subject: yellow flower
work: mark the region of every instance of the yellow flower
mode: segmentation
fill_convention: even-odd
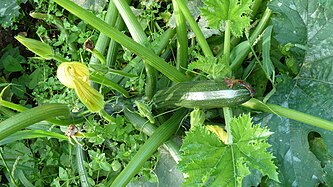
[[[90,86],[89,81],[89,71],[86,65],[83,64],[79,62],[65,62],[61,64],[60,65],[57,70],[57,76],[61,83],[65,85],[65,86],[69,88],[73,88],[78,96],[81,102],[87,107],[90,112],[98,112],[103,109],[104,105],[104,99],[103,95],[98,92],[93,88]]]
[[[82,63],[78,62],[67,62],[60,64],[60,65],[57,70],[57,76],[61,83],[65,85],[66,87],[71,88],[75,88],[74,79],[78,80],[79,79],[86,83],[87,84],[89,84],[88,79],[89,81],[89,71],[87,67],[87,66]]]
[[[229,144],[227,143],[228,141],[228,137],[227,133],[222,127],[215,125],[209,125],[205,126],[207,127],[209,131],[214,133],[223,143],[224,141],[224,144]]]

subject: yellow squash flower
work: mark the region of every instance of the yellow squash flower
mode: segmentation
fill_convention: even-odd
[[[93,88],[90,86],[89,81],[89,71],[87,67],[87,66],[82,63],[78,62],[65,62],[61,64],[60,65],[57,70],[57,76],[61,83],[65,85],[65,86],[69,88],[73,88],[78,96],[81,102],[87,107],[90,112],[98,112],[103,109],[104,105],[104,99],[103,95],[98,92]]]
[[[228,144],[228,137],[227,133],[222,127],[215,125],[209,125],[205,126],[207,127],[209,131],[214,133],[223,143],[224,141],[224,144]]]

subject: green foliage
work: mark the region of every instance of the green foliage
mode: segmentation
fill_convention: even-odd
[[[333,120],[331,110],[333,106],[332,93],[333,86],[332,85],[333,75],[332,71],[333,49],[332,45],[333,39],[331,32],[333,25],[327,18],[327,15],[333,15],[332,6],[332,1],[301,1],[297,2],[283,1],[273,1],[270,5],[275,15],[272,19],[276,39],[283,45],[289,43],[294,44],[305,45],[308,50],[305,51],[297,47],[291,48],[290,53],[291,57],[297,60],[296,63],[300,66],[300,70],[295,79],[286,76],[280,77],[277,87],[277,91],[269,100],[270,103],[275,103],[290,108],[317,116],[330,121]],[[315,186],[323,184],[331,185],[330,179],[333,174],[329,172],[332,166],[327,162],[332,156],[332,132],[323,130],[281,117],[268,115],[262,119],[262,123],[267,124],[275,134],[271,137],[272,151],[276,157],[280,173],[279,177],[282,186],[290,186],[296,184],[299,186]],[[310,135],[316,133],[318,138],[322,138],[324,145],[322,148],[314,148],[313,139]],[[276,185],[274,182],[270,185]],[[323,148],[327,146],[327,150]]]
[[[105,0],[83,1],[75,1],[80,7],[73,3],[74,10],[65,11],[56,2],[62,6],[73,1],[61,1],[35,0],[29,2],[35,10],[31,15],[36,20],[34,25],[29,25],[28,37],[40,40],[52,47],[54,54],[68,61],[81,61],[87,64],[91,54],[85,51],[82,45],[89,38],[95,43],[101,30],[123,46],[109,46],[116,59],[112,66],[95,64],[89,67],[94,69],[94,73],[103,76],[98,79],[102,85],[95,85],[104,96],[108,106],[102,115],[92,114],[84,111],[84,121],[76,127],[85,135],[77,137],[82,145],[82,158],[78,159],[79,154],[63,135],[67,127],[59,127],[47,122],[37,123],[23,131],[19,131],[3,141],[0,150],[4,157],[0,162],[0,183],[9,186],[83,186],[86,182],[93,186],[110,186],[117,176],[125,177],[127,182],[132,179],[127,174],[134,176],[134,170],[138,173],[127,186],[146,185],[177,186],[182,182],[183,178],[180,172],[175,175],[168,175],[176,170],[175,164],[179,159],[179,148],[169,149],[172,141],[167,142],[162,146],[168,148],[168,153],[174,160],[165,162],[164,158],[156,153],[149,159],[148,158],[166,138],[165,132],[177,129],[183,116],[175,116],[175,111],[164,111],[136,102],[141,118],[136,112],[129,115],[136,101],[143,101],[148,77],[153,75],[146,72],[142,58],[163,73],[157,73],[158,89],[174,84],[168,78],[177,82],[188,80],[183,74],[167,64],[176,64],[178,53],[189,53],[188,75],[192,76],[191,71],[198,71],[201,75],[200,79],[222,79],[226,76],[245,79],[255,88],[257,100],[262,98],[266,101],[315,115],[328,120],[333,120],[330,112],[333,105],[331,96],[332,84],[333,39],[331,33],[333,26],[331,21],[333,4],[329,1],[298,1],[272,0],[269,5],[273,12],[272,20],[269,24],[270,11],[267,7],[266,2],[245,0],[205,0],[203,9],[201,1],[189,1],[187,5],[181,1],[137,1],[130,4],[148,39],[143,47],[129,39],[128,29],[116,26],[105,25],[99,20],[106,14],[102,10]],[[230,120],[228,115],[222,116],[221,109],[210,109],[204,110],[194,109],[190,114],[191,128],[186,134],[182,148],[183,154],[179,166],[186,175],[185,186],[331,186],[333,179],[333,144],[331,132],[274,115],[256,114],[254,119],[264,125],[253,125],[250,116],[246,115]],[[43,105],[47,103],[65,103],[73,111],[82,111],[85,107],[78,102],[76,94],[63,87],[55,77],[55,71],[58,65],[54,60],[49,61],[33,58],[28,59],[16,48],[8,45],[2,52],[0,60],[1,86],[12,85],[4,92],[3,99],[26,106]],[[173,3],[177,4],[190,26],[189,41],[184,50],[177,50],[174,42],[180,39],[170,28],[172,35],[167,41],[161,42],[163,34],[167,27],[176,27],[171,18]],[[0,20],[3,28],[13,24],[17,20],[26,17],[17,17],[21,12],[19,5],[26,2],[3,0],[7,3],[0,12]],[[146,144],[147,140],[152,141],[144,133],[151,133],[160,127],[153,126],[165,123],[166,119],[176,123],[165,125],[154,138],[159,144]],[[226,23],[231,26],[231,33],[237,38],[221,40],[224,34],[220,35]],[[16,113],[0,106],[1,120]],[[244,108],[236,107],[231,110],[235,117],[240,113],[244,113]],[[230,45],[231,52],[229,69],[229,55],[222,55],[221,49],[228,49]],[[252,19],[254,27],[246,38],[240,38],[250,27]],[[229,133],[218,125],[223,118],[226,122],[226,129],[231,129]],[[125,96],[111,90],[115,83]],[[212,56],[211,49],[216,46],[216,57]],[[229,144],[224,143],[229,136],[233,141]],[[124,178],[120,178],[116,184],[124,184]],[[171,163],[173,167],[160,167],[158,166]],[[158,58],[152,51],[158,51],[162,58]],[[32,31],[37,33],[38,37],[30,36]],[[112,11],[114,17],[118,17],[117,11]],[[160,42],[165,43],[166,48],[161,48]],[[86,11],[81,16],[77,10]],[[109,115],[109,121],[102,118]],[[278,175],[273,161],[278,167]],[[87,10],[92,7],[96,12]],[[82,170],[86,177],[82,179]]]
[[[229,145],[224,144],[215,134],[208,131],[206,127],[202,126],[194,126],[186,135],[182,148],[182,159],[179,164],[180,169],[186,174],[184,186],[241,186],[243,178],[251,173],[250,172],[249,168],[256,169],[273,180],[278,181],[278,174],[275,166],[272,160],[274,157],[267,150],[270,146],[267,142],[268,137],[272,134],[267,128],[262,128],[258,125],[253,125],[249,115],[244,115],[237,118],[233,118],[230,123],[231,129],[231,133],[233,137],[233,143]]]
[[[210,79],[223,79],[230,71],[230,69],[223,63],[224,57],[225,56],[218,58],[210,56],[206,57],[202,56],[198,56],[198,60],[193,62],[190,64],[189,65],[189,70],[193,70],[196,69],[201,71],[207,74],[207,78]]]
[[[240,37],[246,28],[247,29],[250,25],[251,20],[250,15],[252,11],[251,9],[252,1],[250,0],[204,0],[205,7],[200,9],[202,14],[207,20],[210,26],[214,28],[220,29],[223,25],[223,21],[227,21],[227,20],[231,22],[231,30],[232,34],[236,37]]]
[[[28,1],[26,0],[2,0],[1,2],[2,6],[0,10],[0,22],[2,27],[5,28],[13,27],[13,29],[17,29],[17,27],[13,24],[18,21],[19,17],[21,14],[19,5],[22,3],[26,3]]]

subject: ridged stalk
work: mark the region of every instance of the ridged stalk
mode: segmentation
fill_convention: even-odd
[[[182,82],[188,80],[188,78],[174,67],[167,63],[161,58],[156,55],[149,49],[137,43],[127,36],[121,32],[112,27],[111,27],[102,20],[93,15],[91,12],[85,10],[79,6],[72,2],[67,0],[53,0],[58,4],[69,11],[101,32],[105,34],[109,37],[113,39],[139,56],[148,63],[166,76],[171,80],[175,82]]]
[[[137,42],[143,46],[148,42],[148,39],[137,18],[132,11],[128,4],[125,0],[115,0],[113,1],[116,6],[126,25],[133,39]],[[156,73],[155,69],[144,61],[145,68],[146,72],[145,96],[149,99],[151,99],[155,92],[157,79],[156,78]]]
[[[12,134],[33,124],[39,122],[43,120],[49,119],[60,116],[68,116],[69,114],[69,110],[67,106],[63,104],[46,104],[44,105],[35,107],[35,108],[30,109],[26,110],[23,112],[15,115],[11,117],[0,123],[0,140]]]
[[[128,120],[133,124],[135,128],[141,131],[147,135],[150,136],[154,133],[157,128],[157,127],[150,123],[144,118],[143,118],[139,115],[130,111],[127,109],[125,109],[124,112],[125,115]],[[179,150],[180,150],[180,148],[174,141],[170,140],[163,144],[163,148],[164,148],[169,151],[170,154],[174,160],[178,163],[181,158]]]
[[[264,103],[254,98],[241,105],[243,106],[254,110],[258,110],[274,114],[288,118],[294,120],[307,124],[324,129],[328,130],[333,131],[333,122],[308,114],[291,109],[279,106],[279,105]]]
[[[105,18],[105,22],[111,26],[113,26],[115,25],[118,14],[117,8],[115,6],[112,2],[109,2],[108,8],[107,11]],[[110,39],[108,36],[103,33],[100,33],[100,34],[95,45],[95,49],[101,53],[102,54],[104,54],[105,50],[109,43]],[[98,58],[92,55],[89,63],[92,64],[98,63]]]
[[[176,66],[179,71],[184,72],[185,72],[185,68],[187,68],[188,60],[188,44],[187,31],[187,27],[185,18],[183,14],[179,8],[176,1],[174,0],[171,2],[173,3],[175,19],[176,24],[177,38],[177,49]]]
[[[189,10],[184,0],[175,0],[181,11],[189,24],[197,39],[199,44],[201,47],[205,56],[213,56],[213,54],[202,32],[197,23],[194,19]]]
[[[81,145],[77,144],[76,145],[76,155],[78,171],[81,183],[81,187],[88,187],[92,186],[88,183],[88,175],[86,170],[84,166],[84,158],[83,151]]]
[[[167,121],[157,128],[150,138],[145,142],[121,173],[117,177],[112,183],[111,187],[122,187],[126,185],[142,167],[146,161],[146,160],[150,158],[152,154],[156,151],[158,147],[166,141],[176,132],[179,127],[181,121],[186,114],[186,110],[179,110],[174,113],[172,117]]]

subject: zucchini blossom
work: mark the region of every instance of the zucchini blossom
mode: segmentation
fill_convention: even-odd
[[[65,85],[65,86],[69,88],[73,88],[78,96],[81,102],[87,107],[90,112],[98,112],[103,109],[104,105],[104,99],[103,95],[90,86],[89,81],[89,71],[87,66],[82,63],[78,62],[63,62],[65,63],[61,63],[57,70],[57,76],[61,83]]]

